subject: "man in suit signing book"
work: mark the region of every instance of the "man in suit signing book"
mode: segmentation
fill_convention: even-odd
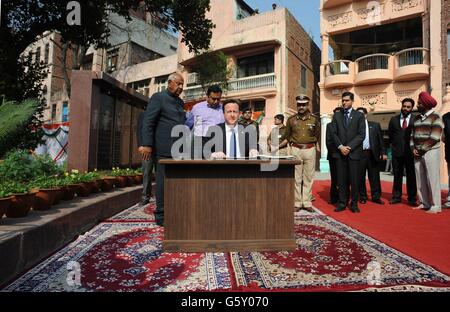
[[[223,109],[225,122],[215,126],[211,126],[208,130],[208,136],[213,138],[205,146],[205,150],[211,145],[211,153],[209,158],[218,159],[230,158],[231,159],[246,157],[254,158],[258,156],[257,145],[257,135],[254,127],[244,127],[238,124],[238,121],[240,113],[240,101],[238,100],[230,99],[223,102],[222,109]]]

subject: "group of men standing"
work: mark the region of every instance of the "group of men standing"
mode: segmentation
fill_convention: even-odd
[[[140,116],[138,133],[139,143],[139,151],[142,156],[144,170],[151,170],[151,158],[156,164],[156,206],[155,217],[157,225],[163,225],[164,215],[164,166],[159,160],[172,157],[171,152],[172,144],[176,138],[171,137],[172,128],[179,125],[185,125],[192,130],[193,146],[192,157],[210,159],[252,157],[259,156],[259,128],[257,123],[251,119],[251,111],[249,107],[243,109],[239,100],[231,99],[221,102],[222,92],[219,86],[211,86],[206,93],[206,100],[195,105],[190,113],[186,114],[183,108],[183,102],[179,97],[183,90],[184,80],[180,74],[174,73],[169,76],[167,89],[152,96],[144,113]],[[384,204],[381,198],[380,163],[387,159],[380,124],[367,121],[367,110],[363,108],[353,109],[354,95],[350,92],[344,92],[342,96],[342,106],[335,109],[333,118],[326,130],[326,141],[332,181],[330,195],[330,204],[337,204],[335,211],[339,212],[345,210],[348,204],[352,212],[360,212],[357,202],[365,204],[368,199],[365,183],[368,172],[372,201],[379,204]],[[412,99],[403,99],[401,114],[392,118],[389,125],[389,135],[393,152],[394,182],[390,204],[401,203],[403,171],[406,170],[408,202],[415,207],[417,194],[421,204],[418,208],[425,208],[430,212],[440,212],[439,155],[440,140],[443,127],[442,119],[433,109],[437,103],[427,92],[421,92],[418,101],[419,116],[414,117],[411,113],[415,103]],[[268,151],[283,156],[290,154],[301,163],[295,167],[295,211],[302,209],[312,211],[312,187],[315,170],[316,154],[320,149],[318,142],[320,136],[319,119],[310,112],[309,104],[310,100],[305,94],[296,97],[297,114],[290,116],[284,126],[284,115],[280,114],[274,116],[275,134],[268,137]],[[144,175],[148,177],[144,185],[142,204],[148,203],[151,193],[150,174]],[[214,145],[209,154],[205,154],[205,144],[219,134],[219,142],[224,144]],[[450,114],[447,119],[450,128]],[[450,141],[450,130],[447,136]]]
[[[366,188],[366,172],[368,172],[372,201],[379,204],[385,204],[381,198],[380,163],[387,158],[380,125],[374,122],[367,121],[367,110],[362,107],[355,110],[353,106],[355,96],[350,92],[344,92],[342,96],[342,107],[335,108],[332,122],[327,125],[326,138],[331,174],[330,204],[337,204],[335,212],[344,211],[348,205],[353,213],[360,212],[358,202],[364,204],[368,199]],[[433,110],[437,103],[433,97],[426,92],[421,92],[418,99],[417,107],[419,115],[415,116],[411,114],[415,104],[413,99],[407,98],[402,101],[401,113],[390,120],[388,132],[390,143],[392,147],[394,180],[390,204],[401,203],[403,175],[406,173],[408,203],[416,209],[425,209],[429,213],[437,213],[441,211],[440,187],[440,175],[439,168],[440,164],[439,151],[443,123],[441,117]],[[417,207],[417,196],[421,204]],[[448,117],[450,126],[450,113]]]

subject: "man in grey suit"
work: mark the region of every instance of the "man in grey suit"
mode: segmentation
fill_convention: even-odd
[[[143,122],[142,135],[142,147],[141,152],[143,159],[149,159],[154,152],[158,162],[156,168],[156,201],[155,220],[157,225],[163,226],[164,216],[164,179],[165,173],[164,165],[160,164],[159,160],[168,158],[172,158],[171,152],[172,144],[179,138],[171,138],[171,131],[176,125],[185,125],[186,115],[183,108],[183,102],[179,97],[183,90],[184,80],[182,76],[178,73],[172,73],[168,79],[168,86],[166,90],[153,94],[149,101],[145,114]]]
[[[331,128],[333,141],[335,148],[332,156],[336,159],[338,178],[339,203],[335,210],[337,212],[345,210],[348,203],[347,200],[350,191],[348,186],[351,186],[351,205],[350,210],[355,213],[361,212],[358,207],[359,174],[358,165],[363,153],[362,144],[365,137],[365,119],[363,114],[354,110],[352,107],[354,100],[354,94],[350,92],[343,92],[342,97],[343,111],[335,113],[332,120],[333,125]]]

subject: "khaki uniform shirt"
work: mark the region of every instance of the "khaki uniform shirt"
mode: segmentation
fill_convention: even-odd
[[[316,143],[318,142],[319,132],[319,122],[318,118],[314,116],[307,112],[304,116],[295,115],[290,117],[287,122],[286,129],[286,139],[291,143],[301,144]]]
[[[285,135],[286,133],[286,126],[279,127],[281,128],[276,127],[273,129],[267,139],[267,144],[269,145],[278,146],[283,142],[286,137]],[[278,138],[276,141],[272,142],[271,141],[272,136],[272,132],[276,130],[278,128],[279,133],[278,134]]]

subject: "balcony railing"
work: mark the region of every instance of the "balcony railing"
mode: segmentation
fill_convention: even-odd
[[[253,89],[268,87],[275,87],[276,85],[275,73],[269,73],[267,74],[259,75],[241,78],[233,79],[229,80],[228,85],[228,91],[237,91]],[[195,86],[184,88],[184,99],[187,100],[198,99],[204,96],[205,93],[200,85]]]
[[[389,67],[389,61],[390,55],[386,54],[374,54],[370,55],[359,58],[355,61],[357,65],[358,69],[358,73],[359,73],[370,70],[387,70]]]
[[[283,12],[280,8],[279,10],[269,11],[264,13],[258,14],[251,16],[238,20],[233,23],[233,33],[237,33],[261,27],[268,25],[274,24],[282,20],[283,16]]]
[[[336,75],[349,75],[350,71],[350,61],[338,60],[329,63],[325,65],[325,76],[328,77]]]
[[[403,50],[397,53],[396,55],[398,62],[398,67],[402,67],[412,65],[418,65],[427,64],[428,60],[427,59],[428,49],[422,48],[412,48],[404,50]]]
[[[270,87],[275,86],[275,73],[270,73],[261,75],[247,77],[230,80],[228,84],[229,91],[236,91],[250,89],[265,87]]]

